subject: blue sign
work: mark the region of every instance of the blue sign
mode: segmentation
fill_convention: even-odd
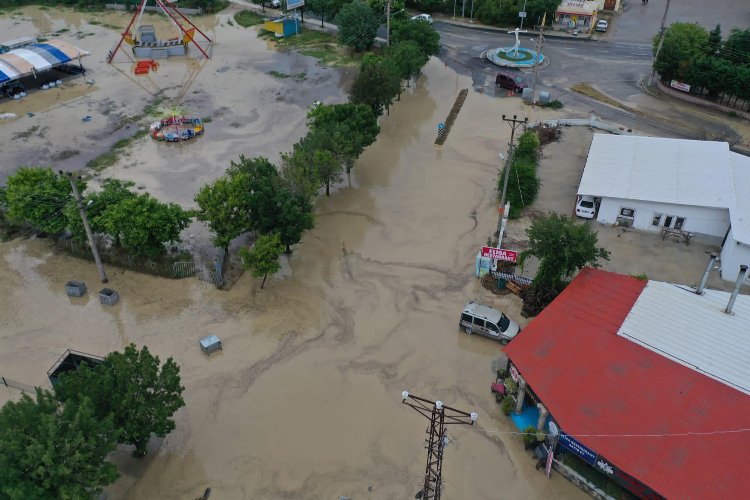
[[[305,4],[304,0],[287,0],[286,5],[286,10],[291,10],[295,9],[300,8],[305,5]]]
[[[593,466],[596,466],[596,460],[598,456],[595,452],[584,445],[571,436],[561,431],[559,440],[559,444],[584,460]]]

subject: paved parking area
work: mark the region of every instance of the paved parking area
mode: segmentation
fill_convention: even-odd
[[[598,234],[599,244],[611,252],[610,260],[602,263],[602,269],[625,274],[638,275],[644,274],[650,279],[697,286],[705,269],[710,253],[721,251],[718,246],[693,239],[688,247],[684,242],[670,239],[663,241],[657,234],[603,225],[594,221],[588,221]],[[531,212],[555,212],[574,217],[574,205],[577,189],[586,160],[590,143],[595,132],[587,127],[565,127],[561,141],[545,146],[538,171],[542,187]],[[508,236],[522,246],[525,239],[524,229],[531,223],[531,217],[524,217],[517,221],[510,221]],[[720,279],[715,271],[710,277],[709,286],[716,289],[731,290],[733,284]],[[532,277],[536,270],[535,263],[530,262],[523,274]]]
[[[671,1],[667,17],[667,25],[676,22],[692,22],[700,24],[710,30],[714,28],[717,24],[721,24],[723,37],[726,38],[732,28],[740,28],[744,29],[750,26],[750,2],[746,0],[716,0],[709,2],[694,0]],[[599,34],[598,38],[612,41],[649,43],[652,38],[658,31],[665,8],[667,0],[650,0],[646,5],[639,0],[621,0],[627,3],[620,14],[613,16],[609,30],[606,34]]]

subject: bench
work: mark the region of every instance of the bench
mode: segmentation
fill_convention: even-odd
[[[677,238],[683,238],[688,246],[689,242],[692,237],[693,237],[693,233],[691,232],[684,231],[680,229],[666,228],[661,228],[661,237],[663,241],[667,237],[673,236]]]
[[[505,287],[513,293],[519,296],[521,296],[522,293],[528,289],[528,285],[520,285],[515,283],[511,281],[507,281]]]

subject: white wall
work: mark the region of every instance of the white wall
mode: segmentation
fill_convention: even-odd
[[[736,281],[740,266],[744,264],[750,266],[750,246],[734,240],[731,230],[721,252],[721,278],[727,281]],[[750,278],[746,281],[750,282]]]
[[[685,221],[682,230],[701,235],[707,235],[723,239],[729,227],[729,214],[727,209],[700,207],[692,206],[610,198],[603,198],[598,211],[597,220],[602,223],[609,224],[615,224],[621,208],[630,208],[635,210],[633,227],[637,229],[657,232],[661,230],[661,226],[652,226],[653,216],[658,213],[662,214],[662,225],[664,220],[664,215],[684,217]]]

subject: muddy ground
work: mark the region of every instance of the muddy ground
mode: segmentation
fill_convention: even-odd
[[[462,304],[471,298],[494,304],[522,323],[518,298],[490,296],[472,276],[474,254],[495,225],[497,153],[509,139],[498,115],[522,111],[519,101],[471,93],[444,148],[434,147],[436,124],[444,120],[458,91],[472,83],[433,59],[417,83],[381,122],[382,133],[354,168],[351,181],[316,205],[316,228],[307,233],[281,273],[259,290],[259,281],[246,274],[229,292],[220,292],[195,279],[175,281],[109,268],[110,286],[120,293],[121,303],[106,309],[95,298],[99,286],[93,264],[52,253],[46,240],[14,241],[0,246],[0,364],[4,377],[47,388],[46,371],[66,348],[101,354],[134,343],[147,346],[163,358],[173,356],[181,366],[187,406],[176,414],[177,429],[164,440],[153,440],[148,458],[135,461],[124,446],[113,456],[123,476],[106,491],[110,498],[194,498],[210,487],[215,498],[412,498],[422,482],[426,420],[400,403],[402,389],[481,414],[477,426],[453,429],[444,467],[445,494],[455,498],[538,497],[581,498],[583,493],[556,474],[549,480],[535,468],[510,420],[502,416],[489,388],[500,345],[459,332],[456,323]],[[144,141],[101,175],[132,179],[157,196],[188,205],[200,184],[220,174],[230,159],[240,154],[265,154],[275,159],[304,133],[304,110],[313,100],[343,101],[340,71],[317,68],[312,59],[275,53],[250,33],[221,23],[223,14],[210,27],[219,44],[186,95],[203,115],[215,116],[200,142],[176,147]],[[95,53],[86,61],[96,82],[86,95],[40,113],[46,98],[27,97],[23,106],[34,106],[36,115],[0,124],[3,135],[25,130],[35,118],[49,127],[12,150],[3,148],[1,164],[45,163],[57,148],[98,148],[94,135],[110,122],[98,110],[107,105],[120,115],[137,114],[151,97],[127,78],[101,63],[112,38],[80,21],[80,28],[97,34],[79,39],[80,46]],[[281,59],[293,71],[322,76],[317,86],[284,81],[283,101],[277,98],[279,83],[267,74]],[[76,20],[50,17],[49,26],[39,27],[32,8],[9,36],[24,35],[23,24],[46,32]],[[70,278],[85,279],[91,292],[85,299],[68,299],[62,287]],[[221,336],[225,350],[208,357],[201,353],[196,341],[209,333]],[[19,396],[16,390],[1,388],[0,401]],[[177,98],[180,89],[170,87],[165,92]]]

